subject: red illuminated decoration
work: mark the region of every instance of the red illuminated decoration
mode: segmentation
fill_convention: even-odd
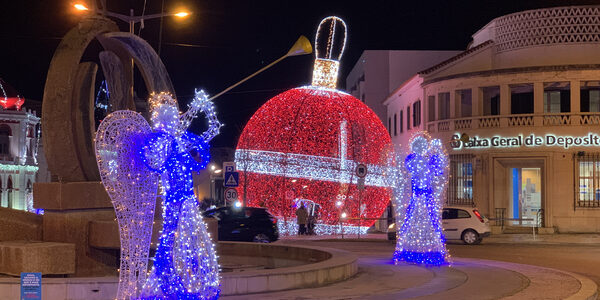
[[[239,139],[236,151],[237,168],[240,173],[240,184],[238,191],[241,199],[246,199],[248,206],[267,207],[272,214],[285,219],[295,217],[294,199],[308,199],[321,206],[318,222],[331,225],[339,223],[343,213],[347,213],[343,224],[358,225],[361,216],[360,226],[371,226],[382,215],[391,198],[391,190],[383,181],[391,140],[385,128],[374,112],[359,100],[343,92],[330,88],[337,79],[338,59],[331,58],[331,51],[327,49],[325,58],[319,58],[318,50],[313,77],[313,86],[291,89],[276,96],[265,103],[251,118],[245,127]],[[369,166],[364,190],[358,190],[355,168],[360,162]],[[332,26],[345,25],[341,19],[324,19],[331,22]],[[333,44],[331,34],[328,43],[328,49]]]
[[[15,109],[20,110],[23,104],[25,99],[19,95],[13,88],[6,83],[0,78],[0,106],[5,109]]]

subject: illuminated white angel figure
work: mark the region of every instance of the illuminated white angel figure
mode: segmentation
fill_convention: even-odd
[[[394,256],[395,262],[403,261],[428,265],[440,265],[447,262],[448,256],[441,224],[442,195],[447,183],[448,158],[439,139],[432,140],[426,133],[419,133],[410,138],[410,152],[404,160],[406,193],[404,197],[396,197],[396,210],[405,214],[397,216],[397,244]],[[403,198],[408,200],[408,203],[403,203]]]
[[[208,143],[218,132],[221,125],[216,118],[213,105],[203,91],[197,91],[188,111],[183,114],[179,113],[176,100],[166,93],[152,94],[150,101],[152,127],[137,113],[130,111],[119,111],[107,116],[98,129],[96,151],[103,182],[113,200],[119,221],[122,249],[126,244],[128,248],[143,249],[140,255],[129,254],[121,257],[121,276],[124,270],[123,266],[131,265],[131,261],[141,261],[135,270],[127,272],[126,280],[120,280],[118,299],[216,299],[219,294],[219,268],[214,248],[201,216],[193,190],[191,172],[204,169],[209,160]],[[150,240],[154,202],[158,185],[159,173],[166,191],[163,206],[163,227],[152,270],[146,282],[148,250]],[[205,114],[209,122],[209,129],[199,137],[186,131],[192,120],[200,110]],[[138,202],[152,203],[152,210],[136,206]],[[200,163],[190,155],[190,150],[196,150],[200,158]],[[136,231],[127,226],[122,228],[121,224],[135,224]],[[138,213],[147,217],[138,223]],[[120,212],[123,208],[127,213],[119,220]],[[127,207],[139,207],[134,211]],[[123,191],[110,194],[115,190]]]

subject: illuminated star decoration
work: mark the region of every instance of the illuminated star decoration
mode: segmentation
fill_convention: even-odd
[[[198,172],[205,168],[210,159],[208,142],[217,135],[221,126],[216,117],[213,104],[203,91],[196,91],[195,97],[186,113],[180,115],[175,100],[168,94],[163,93],[151,95],[151,116],[154,132],[147,137],[140,154],[144,161],[151,170],[161,173],[166,196],[163,201],[163,226],[151,273],[142,291],[140,299],[217,299],[220,293],[219,270],[215,249],[202,217],[193,191],[192,172]],[[186,131],[192,120],[199,111],[203,112],[209,121],[209,129],[199,137]],[[197,151],[201,160],[199,163],[188,153],[193,149]]]
[[[443,192],[447,184],[448,164],[448,157],[439,139],[431,139],[427,133],[420,132],[413,135],[409,143],[411,152],[406,156],[404,161],[406,184],[408,192],[403,196],[396,196],[396,211],[401,212],[405,211],[405,215],[397,215],[397,243],[393,261],[397,263],[401,261],[427,265],[441,265],[448,262],[449,255],[446,249],[441,223],[442,199]]]
[[[340,233],[342,228],[345,233],[365,232],[385,210],[391,197],[392,184],[386,181],[388,173],[395,171],[387,166],[387,152],[391,147],[391,140],[384,126],[374,112],[358,99],[348,94],[335,89],[340,58],[345,45],[346,25],[339,17],[328,17],[321,22],[317,31],[315,50],[316,56],[312,85],[288,90],[270,99],[254,114],[246,125],[239,139],[235,155],[236,166],[241,175],[237,194],[251,206],[265,207],[278,218],[279,232],[284,235],[297,233],[294,199],[308,199],[320,206],[315,227],[316,234],[331,234]],[[362,193],[357,187],[358,178],[354,169],[361,162],[369,167]],[[341,40],[340,47],[333,46]],[[341,49],[339,53],[333,53],[335,49]],[[336,31],[336,26],[344,29]]]

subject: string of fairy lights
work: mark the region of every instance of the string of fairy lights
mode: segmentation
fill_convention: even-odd
[[[220,292],[219,267],[215,249],[202,218],[193,189],[192,172],[197,172],[205,168],[210,159],[208,142],[219,133],[220,123],[217,119],[213,104],[203,91],[197,91],[186,113],[181,114],[177,108],[177,101],[168,93],[152,94],[149,99],[152,127],[137,113],[130,111],[117,111],[106,117],[99,127],[96,138],[96,153],[102,180],[115,206],[121,239],[121,262],[119,288],[117,299],[217,299]],[[148,253],[159,177],[166,195],[163,199],[163,226],[159,238],[159,243],[151,271],[147,273]],[[209,128],[201,137],[186,131],[192,120],[199,112],[204,113],[209,122]],[[198,162],[191,155],[190,150],[196,150]]]
[[[235,156],[236,165],[240,174],[238,193],[251,206],[267,207],[279,220],[279,232],[285,235],[297,232],[294,198],[310,199],[318,206],[315,229],[316,234],[332,234],[344,231],[351,233],[365,232],[385,210],[391,196],[395,169],[386,165],[387,156],[391,149],[391,140],[385,128],[374,112],[358,99],[336,89],[339,65],[346,44],[347,28],[345,22],[337,17],[327,17],[320,22],[315,38],[315,60],[312,85],[288,90],[267,101],[250,119],[239,138]],[[369,172],[364,180],[364,190],[359,188],[359,179],[355,172],[357,164],[367,164]],[[342,43],[338,53],[334,53],[335,44],[339,39]],[[340,26],[344,31],[338,34]]]
[[[210,159],[208,142],[218,134],[221,124],[217,121],[213,105],[203,91],[197,91],[186,113],[180,114],[176,106],[176,101],[168,94],[160,93],[150,100],[151,118],[156,138],[148,139],[142,150],[143,158],[152,169],[167,173],[163,178],[168,179],[163,184],[166,196],[163,201],[163,226],[159,239],[159,243],[150,275],[142,290],[140,299],[217,299],[220,293],[219,268],[215,249],[202,218],[193,189],[192,172],[198,172],[205,169]],[[186,131],[192,120],[201,110],[209,121],[209,129],[200,137]],[[197,151],[200,162],[196,161],[188,152],[193,149]],[[157,170],[157,162],[165,161]]]
[[[441,221],[442,201],[442,196],[447,183],[448,167],[448,157],[439,139],[432,139],[426,132],[419,132],[412,136],[409,142],[410,152],[404,160],[403,183],[399,184],[398,194],[395,198],[397,217],[397,243],[393,261],[397,263],[402,261],[427,265],[441,265],[448,262],[449,255],[446,249]]]
[[[313,212],[317,212],[316,234],[364,234],[382,214],[393,196],[397,218],[398,238],[393,260],[430,265],[440,265],[449,261],[440,222],[441,197],[447,181],[448,158],[439,140],[433,140],[425,133],[416,134],[410,141],[411,153],[404,159],[396,157],[387,131],[375,113],[359,100],[336,89],[339,60],[346,45],[347,28],[344,21],[336,17],[328,17],[321,22],[317,31],[315,49],[325,23],[330,25],[324,57],[316,51],[312,86],[292,89],[278,95],[267,102],[250,118],[239,139],[234,159],[241,174],[238,190],[249,206],[267,207],[277,218],[278,230],[284,235],[294,234],[299,230],[294,214],[298,200],[314,203]],[[217,299],[220,293],[220,285],[218,257],[202,217],[193,189],[192,173],[204,170],[210,160],[209,141],[218,134],[222,125],[217,119],[213,104],[205,92],[197,90],[186,112],[179,113],[176,99],[167,92],[152,93],[149,100],[151,126],[137,113],[130,111],[117,111],[107,116],[100,125],[96,137],[96,155],[103,183],[112,200],[118,220],[121,240],[121,260],[118,299]],[[163,225],[151,271],[147,272],[148,257],[158,182],[164,193],[162,208]],[[208,130],[199,136],[187,131],[192,121],[201,111],[208,121]],[[344,30],[343,44],[337,59],[333,54],[337,24],[341,24]],[[354,169],[360,164],[365,164],[369,171],[365,178],[359,178]],[[197,154],[196,159],[189,154],[193,149]]]

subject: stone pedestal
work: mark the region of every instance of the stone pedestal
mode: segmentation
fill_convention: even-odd
[[[42,216],[33,213],[12,209],[0,207],[0,241],[29,240],[38,241],[42,241]]]
[[[9,242],[0,242],[0,273],[17,276],[22,272],[40,272],[45,275],[50,274],[71,274],[75,273],[75,244],[47,242],[11,241]]]
[[[84,182],[62,183],[55,182],[51,183],[34,183],[34,207],[44,209],[45,213],[42,222],[43,241],[54,242],[71,243],[75,245],[76,262],[74,276],[105,276],[109,275],[116,276],[119,263],[119,253],[117,249],[99,249],[89,245],[89,229],[91,221],[115,221],[115,215],[113,207],[108,195],[100,182]]]
[[[101,249],[120,249],[120,240],[117,221],[110,221],[94,221],[90,222],[89,231],[89,242],[90,246]],[[214,243],[218,243],[218,221],[213,218],[204,218],[204,222],[206,223],[208,232],[209,232]],[[155,219],[155,224],[153,225],[152,242],[151,248],[155,249],[159,242],[159,235],[162,228],[162,219]]]

